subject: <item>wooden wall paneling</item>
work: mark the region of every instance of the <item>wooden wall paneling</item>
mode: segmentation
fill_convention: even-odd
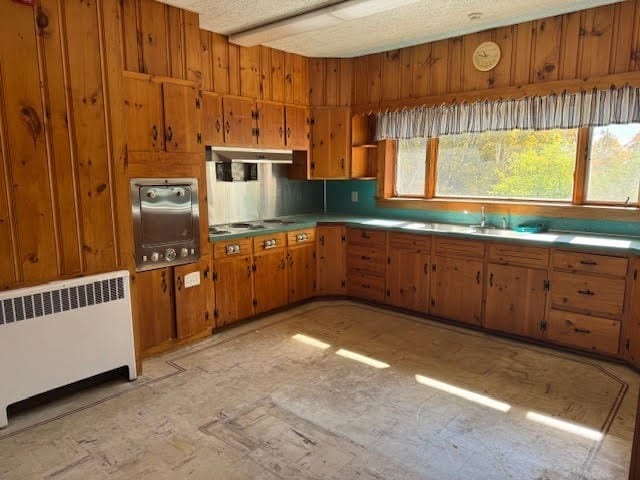
[[[74,127],[69,116],[69,98],[65,87],[68,83],[66,66],[67,44],[63,48],[62,27],[63,3],[55,0],[41,0],[36,15],[47,17],[46,27],[38,29],[38,33],[44,96],[48,109],[48,115],[44,117],[49,148],[48,151],[52,167],[53,192],[55,198],[57,225],[57,234],[59,239],[60,273],[64,275],[76,274],[83,270],[79,227],[78,197],[75,158],[75,152],[72,147],[70,131]]]
[[[607,75],[609,72],[609,60],[611,57],[612,48],[613,28],[615,9],[613,5],[609,5],[587,10],[583,12],[581,32],[583,36],[581,61],[579,67],[578,73],[580,77],[597,76]]]
[[[495,70],[484,72],[480,71],[475,68],[472,61],[473,54],[478,45],[484,42],[493,40],[493,36],[491,31],[484,31],[462,36],[462,89],[466,91],[471,90],[480,90],[492,87]]]
[[[462,37],[456,37],[449,39],[448,58],[448,72],[447,79],[449,91],[454,92],[462,91],[463,63],[464,65],[465,60],[463,56],[463,44]]]
[[[635,17],[633,35],[633,39],[630,56],[630,63],[629,70],[632,71],[640,70],[640,2],[636,1]]]
[[[144,73],[155,75],[169,76],[168,53],[167,10],[166,5],[152,0],[140,0],[141,4],[140,12],[144,70]]]
[[[529,83],[531,71],[531,64],[532,46],[534,26],[534,22],[526,22],[514,26],[514,44],[512,56],[511,80],[513,85],[521,85]]]
[[[562,16],[562,29],[560,49],[559,72],[558,77],[561,79],[572,79],[576,78],[578,66],[582,49],[581,21],[582,11],[572,13]]]
[[[66,2],[66,45],[82,45],[84,48],[69,48],[68,53],[70,80],[70,86],[77,158],[80,199],[80,210],[85,221],[81,222],[82,232],[82,247],[87,273],[111,270],[117,265],[117,246],[115,234],[114,202],[113,198],[111,165],[108,153],[103,76],[101,57],[94,52],[100,52],[100,38],[95,34],[99,31],[97,5],[93,3]]]
[[[267,47],[261,46],[260,49],[260,57],[261,55],[260,63],[261,67],[260,76],[260,86],[261,98],[265,100],[272,100],[273,97],[272,92],[271,58],[271,49]]]
[[[430,92],[430,88],[431,66],[433,61],[432,52],[432,43],[417,45],[407,50],[411,51],[411,69],[405,70],[405,75],[411,75],[411,86],[410,91],[413,97],[418,97],[427,96]],[[403,79],[403,83],[407,80]]]
[[[341,58],[339,61],[340,65],[339,90],[339,106],[350,106],[352,102],[353,74],[353,67],[354,61],[350,58]]]
[[[286,52],[284,52],[284,103],[294,103],[294,89],[293,85],[294,79],[294,54]]]
[[[365,55],[361,57],[357,57],[353,59],[353,83],[352,104],[364,105],[369,103],[369,82],[368,63],[368,59]]]
[[[260,98],[261,71],[260,62],[260,45],[253,47],[240,47],[239,51],[240,81],[241,91],[240,95],[252,98]]]
[[[534,22],[535,28],[533,38],[533,53],[531,65],[531,79],[532,83],[557,80],[559,67],[561,35],[562,21],[562,17],[558,16],[539,20]]]
[[[487,87],[496,88],[507,87],[511,85],[512,80],[511,76],[512,68],[512,58],[514,41],[513,36],[513,26],[507,26],[494,29],[492,32],[492,39],[500,46],[501,52],[501,58],[497,66],[492,70]]]
[[[449,44],[448,40],[444,39],[432,43],[430,56],[428,62],[430,69],[429,86],[430,84],[431,94],[441,94],[449,91],[447,80],[448,70],[448,60]]]
[[[168,40],[169,66],[169,75],[174,78],[186,79],[185,56],[185,39],[183,10],[172,6],[167,6]]]
[[[13,225],[12,210],[9,203],[9,184],[11,181],[8,174],[8,162],[6,152],[7,140],[5,132],[4,104],[2,96],[3,89],[2,78],[2,71],[0,67],[0,244],[3,245],[3,255],[0,255],[0,290],[8,289],[14,284],[18,282],[18,274],[16,260],[18,258],[13,233]]]
[[[629,71],[630,59],[630,54],[632,47],[635,15],[638,2],[630,2],[626,1],[615,4],[615,18],[613,30],[613,52],[611,56],[610,69],[610,74],[621,73]]]
[[[381,83],[382,93],[382,100],[395,100],[399,98],[401,69],[401,60],[400,49],[388,51],[382,55],[382,79]]]
[[[326,63],[325,97],[325,105],[338,106],[340,102],[340,91],[339,93],[340,85],[340,60],[336,58],[327,58]],[[312,82],[312,76],[309,81]]]
[[[223,35],[212,33],[211,36],[212,60],[213,76],[213,90],[218,93],[225,94],[229,92],[229,74],[228,51],[228,41]]]
[[[323,106],[327,105],[325,95],[327,87],[326,77],[327,59],[323,58],[311,58],[309,61],[309,103],[313,106]]]
[[[122,0],[121,5],[121,15],[122,39],[119,48],[122,48],[125,61],[124,65],[126,70],[138,72],[143,72],[144,68],[142,42],[142,34],[139,21],[140,17],[140,4],[139,0]]]
[[[228,43],[228,57],[229,79],[229,94],[234,95],[241,95],[240,68],[240,46]]]
[[[214,84],[213,77],[211,36],[210,32],[204,30],[200,30],[200,40],[201,62],[200,66],[201,70],[201,89],[208,91],[214,91]]]
[[[400,50],[400,63],[399,98],[410,98],[414,96],[413,91],[413,49],[411,46],[410,48],[404,48]]]
[[[285,53],[282,51],[273,49],[269,49],[271,56],[271,94],[272,100],[278,102],[284,102],[285,96]]]
[[[382,99],[382,65],[384,53],[379,53],[366,56],[368,60],[369,94],[369,103],[374,104],[379,104]]]
[[[14,225],[18,268],[18,281],[33,282],[54,278],[58,273],[58,260],[52,204],[44,127],[43,112],[33,9],[13,2],[3,2],[0,6],[0,70],[2,74],[2,97],[4,109],[4,143],[3,148],[8,168],[8,180],[15,221]],[[21,73],[16,75],[16,68],[19,64]]]
[[[293,60],[293,103],[300,105],[309,105],[309,59],[300,55],[294,55]]]
[[[199,26],[199,14],[184,10],[183,15],[184,19],[185,57],[186,79],[199,84],[202,78],[201,65],[200,33]]]

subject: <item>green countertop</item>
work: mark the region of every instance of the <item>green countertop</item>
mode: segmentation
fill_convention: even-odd
[[[267,225],[264,229],[236,231],[225,234],[209,235],[209,241],[214,242],[258,236],[278,232],[283,232],[313,227],[319,224],[339,223],[352,227],[367,228],[426,235],[454,237],[467,239],[496,241],[512,243],[554,247],[565,247],[603,251],[614,253],[629,253],[640,254],[640,238],[613,235],[560,231],[550,231],[542,233],[522,233],[511,230],[489,229],[484,232],[474,232],[468,225],[422,222],[398,219],[363,217],[346,215],[324,214],[320,213],[278,217],[283,220],[292,221],[296,223]],[[224,228],[223,224],[216,227]]]

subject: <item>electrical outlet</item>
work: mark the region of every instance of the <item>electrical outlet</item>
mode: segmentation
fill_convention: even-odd
[[[351,194],[351,201],[354,202],[358,202],[358,192],[356,191],[352,191]]]

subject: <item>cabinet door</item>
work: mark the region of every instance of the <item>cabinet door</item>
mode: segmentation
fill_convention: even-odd
[[[205,152],[202,144],[201,125],[201,101],[199,91],[194,86],[163,83],[165,126],[165,144],[167,152]]]
[[[253,316],[253,283],[252,264],[250,256],[244,256],[227,259],[214,262],[214,270],[213,277],[215,285],[215,307],[216,327],[220,327]]]
[[[278,250],[271,253],[265,253],[254,257],[254,302],[256,314],[262,313],[268,311],[278,308],[287,304],[287,276],[285,254],[285,250]]]
[[[309,148],[310,136],[310,114],[309,110],[303,107],[286,106],[285,110],[286,140],[286,144],[290,149],[306,150]]]
[[[630,301],[630,307],[626,323],[627,353],[627,358],[635,367],[640,367],[640,279],[638,273],[640,266],[640,259],[635,257],[631,268],[633,272],[632,281],[632,287],[630,291],[631,298]]]
[[[302,246],[290,248],[287,255],[288,265],[288,299],[289,303],[297,302],[311,297],[315,294],[316,276],[316,249],[315,244],[310,244]]]
[[[522,267],[493,264],[489,264],[487,273],[488,279],[486,298],[485,327],[527,337],[540,337],[542,333],[542,323],[544,319],[545,311],[547,271]]]
[[[138,335],[140,348],[143,352],[176,338],[177,334],[176,328],[175,305],[174,285],[172,268],[164,268],[143,272],[135,274]]]
[[[185,338],[212,328],[213,315],[209,311],[207,299],[211,296],[212,286],[210,282],[210,269],[207,259],[202,259],[200,262],[176,267],[174,272],[176,305],[177,333],[178,338]]]
[[[430,267],[428,255],[409,250],[397,250],[389,252],[389,263],[387,267],[387,288],[386,303],[402,308],[427,313],[429,306],[429,273]]]
[[[220,96],[209,92],[202,92],[202,136],[204,145],[213,145],[218,146],[224,144],[222,105],[222,100]]]
[[[310,170],[310,178],[329,178],[331,174],[330,161],[330,136],[331,130],[330,126],[331,118],[330,111],[327,107],[313,110],[312,118],[311,141],[311,161],[309,166]]]
[[[351,139],[351,125],[350,108],[331,108],[330,139],[330,178],[348,178],[350,170]]]
[[[346,228],[342,226],[319,226],[317,230],[317,257],[318,279],[317,286],[319,295],[346,295]]]
[[[432,260],[430,313],[436,316],[476,325],[481,325],[483,262],[478,260],[436,256]]]
[[[254,112],[255,104],[252,100],[232,97],[223,97],[223,104],[224,132],[225,143],[229,145],[240,146],[251,146],[256,145]]]
[[[265,147],[284,148],[285,144],[284,127],[284,106],[281,104],[259,101],[256,102],[257,110],[258,144]]]
[[[164,150],[164,124],[162,98],[162,84],[144,79],[129,78],[125,76],[123,80],[124,113],[127,123],[126,133],[128,151],[135,152],[148,152]]]

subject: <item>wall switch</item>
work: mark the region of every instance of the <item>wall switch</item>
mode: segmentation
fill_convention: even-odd
[[[358,192],[356,191],[352,191],[351,194],[351,201],[354,202],[358,202]]]

